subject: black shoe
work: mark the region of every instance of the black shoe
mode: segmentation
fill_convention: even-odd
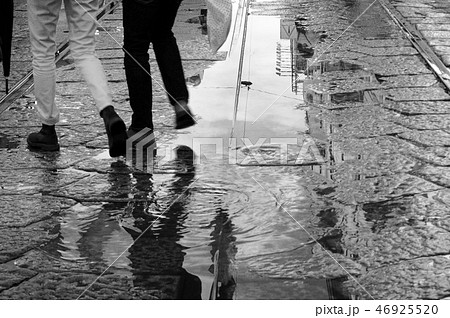
[[[34,150],[47,151],[59,151],[60,149],[57,136],[54,125],[52,126],[47,125],[43,125],[40,131],[36,133],[30,133],[27,139],[28,146]]]
[[[176,112],[176,123],[175,128],[178,129],[182,129],[190,127],[196,124],[196,122],[189,108],[186,107],[184,111],[180,112]]]
[[[111,157],[126,156],[126,138],[127,140],[126,126],[124,122],[115,111],[111,105],[103,109],[100,115],[104,119],[105,127],[108,138],[109,149],[109,153]]]

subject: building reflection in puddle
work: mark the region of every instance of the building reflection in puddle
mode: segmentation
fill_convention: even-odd
[[[309,29],[306,20],[301,17],[297,17],[294,21],[291,19],[280,19],[280,40],[277,44],[277,51],[276,74],[279,76],[291,76],[291,90],[296,94],[298,94],[300,88],[299,86],[302,76],[307,73],[309,61],[314,55],[317,44],[324,41],[327,37],[326,32],[316,32]]]
[[[364,154],[360,153],[349,153],[343,150],[340,142],[332,140],[331,136],[339,131],[342,126],[340,123],[334,123],[330,121],[333,117],[333,109],[340,109],[362,105],[381,104],[385,102],[385,97],[382,91],[378,90],[379,84],[374,74],[365,70],[361,65],[344,61],[321,61],[308,68],[308,77],[304,84],[304,92],[305,100],[310,107],[307,111],[307,116],[309,128],[309,133],[314,140],[323,145],[323,154],[326,159],[327,165],[318,167],[310,167],[316,172],[334,181],[333,172],[336,166],[347,160],[361,160]],[[321,108],[317,107],[318,104],[323,105],[323,109],[328,109],[330,114],[329,119],[321,115]],[[353,174],[354,180],[360,180],[366,177],[362,174]]]

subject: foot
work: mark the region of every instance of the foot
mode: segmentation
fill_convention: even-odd
[[[196,124],[196,122],[192,113],[190,109],[185,101],[179,101],[175,106],[176,119],[176,123],[175,128],[178,129],[182,129],[187,128]]]
[[[29,147],[34,150],[43,151],[59,151],[60,149],[57,136],[54,125],[51,126],[43,124],[41,130],[38,132],[29,134],[27,141]]]
[[[109,106],[102,110],[100,114],[104,121],[106,131],[108,138],[109,149],[109,153],[111,157],[126,156],[126,142],[127,136],[125,123],[123,121],[115,111],[112,106]]]

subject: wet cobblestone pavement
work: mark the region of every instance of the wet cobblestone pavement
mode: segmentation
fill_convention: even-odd
[[[221,189],[217,176],[235,180],[250,170],[224,171],[203,166],[203,173],[212,177],[206,182],[210,192],[198,190],[210,202],[223,200],[228,204],[215,217],[213,235],[226,243],[227,253],[243,265],[240,282],[248,285],[246,298],[308,297],[294,295],[289,291],[300,289],[304,280],[325,280],[339,289],[340,298],[377,299],[442,299],[450,296],[450,252],[448,246],[450,242],[450,95],[406,37],[377,1],[309,0],[280,0],[276,1],[255,1],[252,5],[252,16],[279,16],[294,23],[301,20],[311,33],[327,35],[315,43],[313,56],[299,55],[297,71],[308,75],[297,94],[304,96],[304,103],[292,105],[292,117],[304,110],[307,124],[306,134],[314,140],[326,162],[322,165],[276,169],[267,167],[250,171],[271,174],[267,182],[273,181],[272,195],[282,202],[281,206],[289,212],[307,211],[307,217],[301,222],[310,235],[295,236],[301,229],[285,232],[299,241],[297,247],[284,253],[251,254],[251,247],[237,246],[252,256],[240,261],[233,247],[232,223],[238,221],[253,222],[242,216],[226,219],[236,205],[251,202],[251,194],[232,192],[240,188],[227,183]],[[75,299],[79,297],[87,299],[180,299],[180,292],[192,278],[178,265],[185,250],[162,235],[160,239],[167,243],[165,252],[148,237],[128,255],[135,268],[132,274],[119,265],[96,280],[105,269],[105,256],[110,248],[120,254],[132,241],[122,225],[131,205],[158,204],[152,212],[164,210],[193,180],[181,179],[165,189],[173,173],[154,176],[154,193],[145,188],[148,177],[136,175],[131,181],[128,168],[112,159],[98,160],[107,150],[107,139],[86,88],[68,55],[58,70],[58,102],[63,113],[58,128],[62,148],[59,154],[37,153],[27,151],[25,140],[28,133],[39,126],[33,108],[34,100],[31,92],[25,95],[0,116],[0,239],[0,299]],[[418,28],[445,64],[449,66],[450,4],[446,1],[389,1],[401,14]],[[186,23],[190,19],[195,20],[204,4],[199,0],[185,0],[179,15],[176,29],[187,77],[194,76],[225,58],[224,54],[211,55],[198,23]],[[98,31],[98,54],[102,58],[120,114],[126,119],[130,115],[120,47],[109,35],[121,44],[120,8],[101,22],[106,31]],[[155,87],[154,117],[158,144],[169,144],[180,136],[173,127],[173,115],[162,89]],[[144,275],[156,271],[143,261],[151,252],[164,254],[159,265],[177,270],[156,275]],[[124,238],[119,245],[82,239],[90,231],[97,231],[99,236]],[[134,224],[133,238],[150,221],[143,215]],[[270,285],[266,278],[287,279],[285,290],[278,290],[279,285]],[[168,216],[166,226],[188,218],[183,216]],[[24,5],[17,12],[17,25],[23,26]],[[192,200],[196,210],[206,209],[206,202]],[[264,197],[260,206],[275,205],[271,197]],[[295,250],[307,247],[309,258]],[[260,241],[268,251],[274,242]],[[19,78],[24,68],[13,64]],[[76,242],[81,246],[74,253],[71,248]],[[229,224],[219,232],[217,224]],[[66,250],[57,247],[62,238]],[[27,61],[19,53],[16,61]],[[225,193],[231,198],[219,199]],[[186,210],[181,202],[178,210]],[[157,69],[153,59],[152,68]]]

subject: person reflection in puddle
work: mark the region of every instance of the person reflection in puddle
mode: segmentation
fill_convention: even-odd
[[[132,276],[134,289],[143,291],[140,297],[146,298],[146,294],[159,299],[201,299],[202,285],[198,277],[187,272],[183,267],[185,248],[178,243],[183,236],[184,222],[187,217],[187,206],[189,202],[189,188],[195,176],[192,150],[188,147],[180,147],[176,150],[177,158],[173,164],[180,168],[178,173],[174,174],[163,194],[155,189],[152,174],[132,170],[122,162],[113,162],[107,177],[111,187],[100,196],[107,198],[108,203],[101,205],[84,204],[64,216],[64,225],[60,230],[60,239],[46,249],[53,253],[59,253],[64,259],[89,261],[95,271],[108,265],[110,274],[117,271],[118,275]]]
[[[187,272],[183,267],[184,255],[184,247],[178,243],[183,236],[184,222],[187,217],[187,206],[189,202],[189,187],[194,180],[195,172],[193,161],[193,152],[189,147],[181,146],[176,149],[177,158],[174,163],[184,172],[176,173],[164,197],[158,198],[153,189],[152,175],[144,173],[135,173],[134,200],[130,212],[132,217],[127,220],[133,222],[129,227],[123,222],[123,228],[132,236],[134,243],[129,249],[128,257],[134,278],[134,286],[150,290],[158,290],[162,293],[161,297],[171,299],[201,299],[201,282],[199,278]],[[150,200],[149,195],[154,197]]]

